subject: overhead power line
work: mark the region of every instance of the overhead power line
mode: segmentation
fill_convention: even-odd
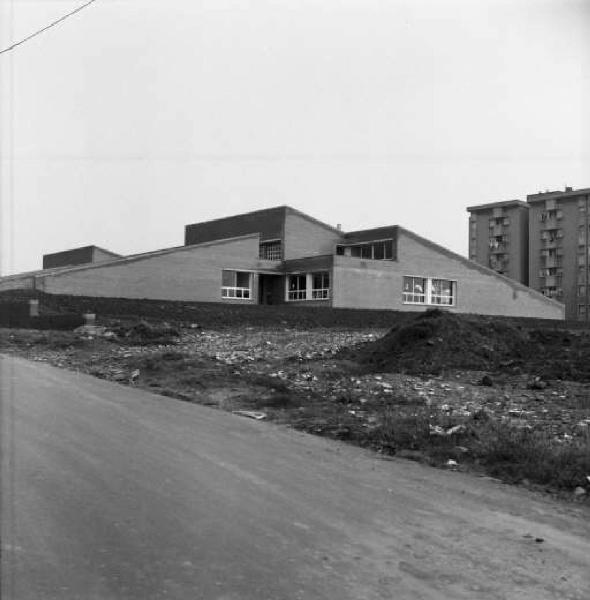
[[[31,34],[23,39],[19,41],[14,43],[6,48],[0,50],[0,54],[2,54],[10,51],[22,44],[37,36],[62,22],[68,18],[79,12],[97,0],[90,0],[84,4],[80,6],[39,30]]]

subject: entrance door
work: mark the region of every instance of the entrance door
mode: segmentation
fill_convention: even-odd
[[[279,275],[259,274],[259,303],[265,305],[280,304],[284,302],[284,281],[283,276]]]

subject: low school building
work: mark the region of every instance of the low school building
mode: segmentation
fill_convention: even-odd
[[[434,307],[465,313],[564,319],[564,305],[396,225],[346,233],[287,206],[283,206],[186,226],[184,246],[122,257],[100,254],[100,262],[73,264],[0,278],[0,290],[27,287],[54,294],[251,304],[314,305],[341,308],[419,311]],[[54,253],[51,260],[60,262],[59,253]]]

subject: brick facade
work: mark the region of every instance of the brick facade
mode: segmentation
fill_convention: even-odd
[[[563,319],[563,305],[491,270],[445,249],[398,226],[391,226],[345,233],[286,206],[186,227],[188,243],[184,246],[83,265],[24,274],[0,279],[0,286],[32,286],[47,293],[93,296],[236,303],[290,304],[294,307],[310,304],[343,308],[385,309],[416,311],[435,306],[458,312]],[[262,250],[265,241],[278,234],[280,255],[269,258]],[[410,293],[406,287],[410,284],[417,287]],[[260,231],[252,231],[258,221]]]

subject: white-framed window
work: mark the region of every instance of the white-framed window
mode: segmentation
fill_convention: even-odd
[[[421,304],[426,302],[426,278],[409,276],[404,276],[403,281],[403,303],[417,303]]]
[[[289,301],[298,300],[307,300],[307,276],[304,274],[299,274],[297,275],[288,275],[288,293],[287,297]]]
[[[221,294],[222,298],[241,299],[249,300],[253,297],[251,291],[252,285],[252,273],[248,272],[231,270],[222,270],[222,279]]]
[[[286,301],[325,300],[330,298],[331,290],[330,292],[331,278],[330,271],[318,271],[312,272],[288,275],[286,281]]]
[[[431,304],[452,306],[455,302],[453,290],[454,288],[454,281],[443,279],[431,279],[430,302]]]
[[[411,276],[403,276],[403,287],[402,300],[404,304],[422,304],[438,306],[456,306],[457,285],[456,281],[438,278]]]
[[[328,271],[312,273],[312,299],[325,299],[329,298],[330,290],[330,275]]]

